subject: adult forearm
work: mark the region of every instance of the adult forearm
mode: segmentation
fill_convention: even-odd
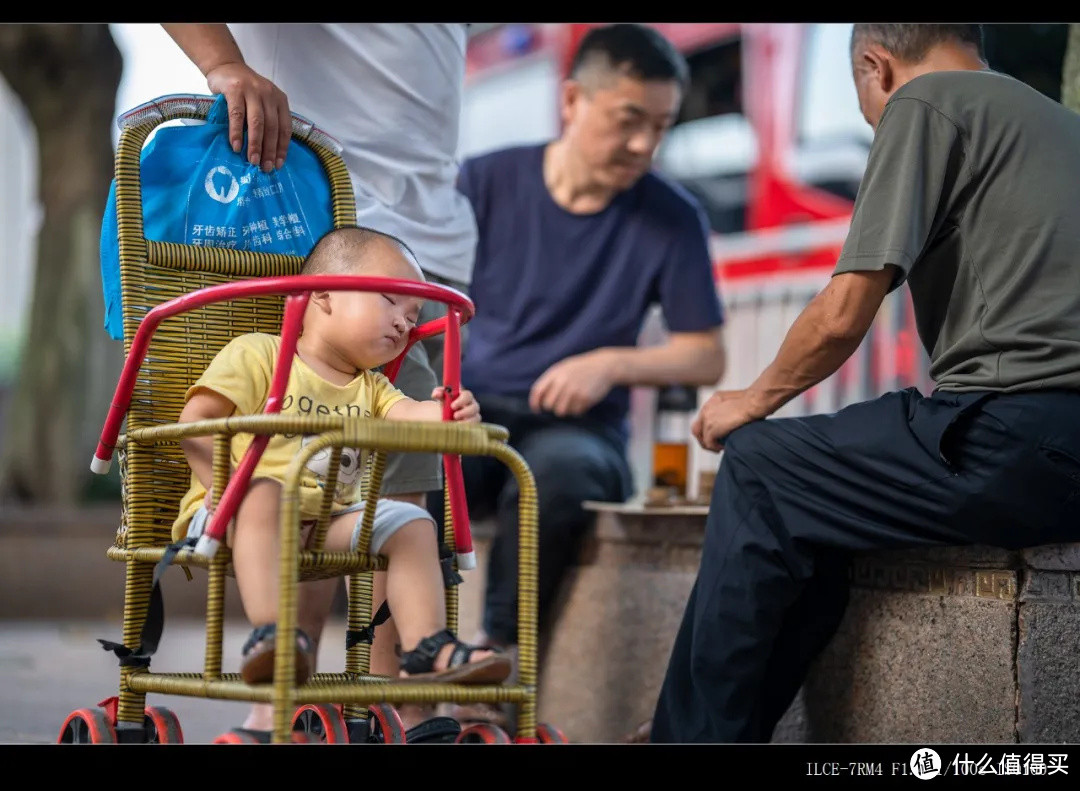
[[[839,327],[830,318],[831,314],[824,298],[820,294],[807,307],[794,322],[786,335],[774,360],[747,390],[747,395],[763,416],[773,413],[791,399],[835,373],[858,347],[866,331],[866,327],[856,328]]]
[[[609,347],[603,352],[610,356],[614,383],[622,385],[661,386],[674,383],[705,386],[715,384],[723,374],[725,366],[725,355],[723,345],[718,336],[708,341],[689,343],[671,342],[656,346],[640,347]]]
[[[171,23],[162,25],[163,28],[204,76],[217,67],[229,63],[245,63],[242,55],[227,26],[221,23],[195,24],[185,24]]]

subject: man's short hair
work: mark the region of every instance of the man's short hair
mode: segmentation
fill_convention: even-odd
[[[305,259],[300,274],[304,275],[317,274],[347,274],[355,268],[350,265],[350,254],[356,256],[356,263],[361,262],[365,247],[381,237],[396,244],[405,256],[419,268],[419,263],[415,255],[405,242],[393,235],[363,226],[349,225],[333,229],[324,234],[316,243]]]
[[[685,60],[672,43],[654,28],[640,24],[622,23],[591,29],[583,38],[574,56],[570,70],[571,79],[580,79],[581,75],[595,68],[612,72],[620,72],[641,81],[662,80],[674,80],[684,91],[689,80],[689,70]]]
[[[878,44],[900,60],[910,63],[920,62],[934,45],[947,42],[959,42],[974,45],[981,60],[985,61],[982,24],[894,24],[860,23],[853,26],[851,42],[851,55],[853,59],[858,45],[865,42]]]

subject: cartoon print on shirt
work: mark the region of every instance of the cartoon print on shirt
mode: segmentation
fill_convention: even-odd
[[[341,448],[341,455],[334,497],[336,502],[347,503],[355,500],[363,467],[363,453],[360,448]],[[307,462],[306,468],[315,474],[319,488],[324,487],[329,471],[332,448],[327,447],[320,450]],[[317,435],[304,435],[301,441],[301,447],[306,447]]]

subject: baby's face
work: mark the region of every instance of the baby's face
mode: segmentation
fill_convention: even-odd
[[[406,347],[411,330],[416,326],[423,299],[386,292],[333,292],[331,296],[332,310],[328,330],[332,332],[335,344],[357,368],[375,368],[396,358]],[[418,281],[422,278],[415,268],[393,244],[385,244],[365,267],[362,274],[366,275]]]

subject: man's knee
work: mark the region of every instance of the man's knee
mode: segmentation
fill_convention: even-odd
[[[545,453],[534,455],[528,462],[535,481],[542,514],[544,507],[563,509],[567,507],[580,507],[584,500],[608,500],[618,498],[618,476],[612,460],[594,452],[582,452],[570,444],[564,448],[555,450],[547,449]]]
[[[774,432],[774,426],[770,425],[770,421],[758,420],[746,424],[736,429],[728,435],[724,442],[723,459],[736,458],[749,461],[761,456],[764,452],[769,435]]]

